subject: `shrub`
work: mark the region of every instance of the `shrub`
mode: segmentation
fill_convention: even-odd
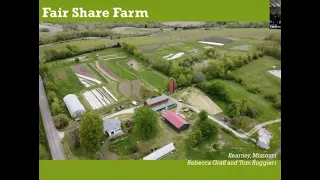
[[[190,133],[189,138],[189,142],[190,146],[194,147],[196,146],[202,141],[203,137],[201,130],[197,128],[197,129],[194,130]]]
[[[281,110],[281,101],[279,101],[275,103],[273,105],[274,108]]]
[[[53,117],[54,123],[57,129],[62,129],[68,126],[70,120],[67,115],[63,114],[59,114]]]
[[[278,100],[276,95],[275,94],[271,94],[269,95],[265,95],[264,98],[269,101],[273,103],[276,103]]]
[[[252,93],[256,94],[261,92],[261,88],[258,86],[254,86],[247,88],[248,91]]]
[[[133,145],[130,149],[130,150],[132,153],[136,153],[138,150],[137,146],[135,145]]]
[[[79,63],[80,59],[79,61],[79,58],[75,58],[75,62],[78,63]]]
[[[96,160],[103,160],[104,158],[102,153],[100,152],[96,152],[95,157]]]

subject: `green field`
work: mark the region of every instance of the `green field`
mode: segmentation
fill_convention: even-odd
[[[99,39],[95,39],[91,40],[83,40],[67,42],[59,43],[45,46],[41,46],[39,49],[39,53],[41,60],[44,56],[44,51],[47,50],[55,50],[57,51],[65,49],[66,45],[75,45],[82,51],[94,48],[95,46],[102,45],[106,45],[106,41]]]
[[[268,70],[272,70],[274,68],[271,66],[276,66],[276,69],[279,69],[282,62],[274,58],[266,56],[265,56],[261,58],[248,64],[243,66],[240,68],[232,72],[236,75],[236,76],[242,78],[246,84],[251,85],[259,85],[263,95],[270,94],[277,94],[282,91],[281,90],[281,79],[269,73]]]
[[[151,34],[156,32],[160,32],[160,28],[143,28],[127,27],[117,27],[110,30],[112,31],[112,32],[126,35],[130,34],[131,35],[146,35]]]
[[[230,81],[223,80],[219,80],[219,81],[224,83],[230,91],[232,100],[239,100],[237,101],[245,100],[249,100],[252,105],[260,114],[257,119],[258,122],[262,122],[272,120],[279,118],[279,110],[274,109],[271,103],[265,99],[264,99],[262,95],[258,94],[254,94],[249,92],[241,85],[237,83]],[[224,101],[220,101],[215,98],[216,97],[211,97],[216,104],[225,112],[227,112],[227,105]],[[214,79],[212,82],[215,81]]]
[[[85,88],[81,83],[77,76],[74,73],[69,66],[65,66],[65,67],[50,69],[50,72],[54,78],[54,81],[58,89],[57,92],[58,97],[61,98],[62,98],[68,94],[72,94],[80,92],[81,90]],[[63,78],[60,77],[63,76]]]
[[[132,58],[128,58],[124,59],[120,59],[108,60],[102,61],[110,70],[119,76],[125,79],[131,80],[140,79],[149,84],[155,88],[165,88],[167,84],[167,77],[161,74],[156,72],[150,68],[148,68],[144,67],[140,62],[140,67],[143,71],[137,71],[133,69],[127,64]]]
[[[255,29],[257,28],[224,28],[220,29],[216,29],[208,30],[200,29],[180,31],[168,31],[160,32],[151,36],[130,37],[118,39],[101,39],[81,41],[82,40],[76,41],[66,42],[44,46],[40,47],[40,56],[42,59],[45,49],[54,49],[56,50],[61,49],[67,45],[76,45],[82,50],[90,49],[95,46],[102,44],[108,45],[112,45],[118,42],[126,42],[130,44],[134,44],[138,46],[144,46],[158,44],[165,44],[182,42],[189,41],[195,41],[204,38],[212,36],[217,37],[226,37],[245,40],[246,41],[250,41],[255,39],[258,40],[264,39],[266,37],[270,34],[280,34],[280,31],[275,30],[271,30],[267,28]]]

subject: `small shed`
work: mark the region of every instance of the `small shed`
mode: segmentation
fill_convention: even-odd
[[[123,133],[121,126],[121,122],[117,117],[116,119],[112,119],[104,120],[103,126],[104,128],[104,133],[109,135],[109,137],[116,137],[122,135]]]
[[[168,144],[155,151],[148,155],[143,158],[143,160],[158,160],[168,154],[175,150],[175,147],[173,143],[172,142]]]
[[[170,112],[167,112],[162,115],[166,122],[172,127],[179,132],[180,132],[189,128],[190,124],[189,122],[188,122],[182,117],[176,113],[174,112],[168,111]]]
[[[76,95],[72,94],[67,94],[63,99],[64,102],[72,118],[76,118],[84,114],[86,111],[84,107],[77,97]]]

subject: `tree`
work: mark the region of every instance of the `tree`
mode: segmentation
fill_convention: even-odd
[[[148,107],[141,107],[136,109],[135,109],[133,117],[134,124],[135,124],[133,128],[133,133],[136,134],[137,137],[142,140],[146,140],[154,138],[157,135],[159,127],[158,124],[158,117],[157,113],[150,108]]]
[[[203,137],[206,138],[213,137],[218,135],[218,129],[212,121],[208,119],[206,119],[204,120],[199,122],[198,127],[199,128],[201,132]]]
[[[194,130],[190,133],[189,137],[188,141],[189,139],[189,142],[190,146],[194,147],[196,146],[202,141],[203,137],[201,130],[198,128]]]
[[[51,158],[51,156],[43,145],[39,143],[39,160],[50,160]]]
[[[55,97],[56,98],[57,97],[56,93],[53,91],[49,90],[47,94],[48,99],[49,103],[52,103]]]
[[[96,152],[95,157],[96,160],[103,160],[104,158],[103,154],[100,152]]]
[[[77,63],[81,62],[80,61],[78,57],[76,58],[75,59],[76,64]]]
[[[52,81],[48,81],[45,83],[45,87],[49,90],[56,91],[57,89],[57,88],[54,82]]]
[[[52,103],[51,104],[51,111],[53,115],[55,115],[59,114],[63,112],[63,108],[62,110],[61,106],[59,102],[59,100],[56,96],[56,98],[54,98]]]
[[[77,128],[78,129],[73,129],[73,131],[71,131],[69,137],[68,135],[69,144],[72,149],[76,149],[80,147],[80,140],[79,129]]]
[[[68,126],[70,120],[68,116],[64,114],[59,114],[55,116],[54,115],[53,119],[55,126],[58,129],[62,129]]]
[[[48,74],[48,67],[45,65],[40,65],[39,70],[40,75],[43,77]]]
[[[204,72],[206,75],[208,79],[213,79],[217,77],[223,77],[225,73],[224,66],[222,61],[214,60],[210,60],[212,61],[209,61],[208,65],[205,69],[204,67]]]
[[[88,112],[86,113],[85,113],[81,120],[79,129],[80,141],[81,146],[88,152],[95,152],[99,150],[101,145],[101,139],[103,135],[103,122],[99,115],[94,112]]]
[[[200,83],[204,81],[205,79],[205,75],[201,72],[197,71],[199,72],[195,72],[193,75],[193,82],[198,83]]]
[[[191,74],[187,74],[186,77],[188,87],[192,82],[193,78],[193,76]]]
[[[241,110],[241,104],[237,102],[234,102],[229,105],[228,106],[228,111],[230,116],[235,117],[236,115],[236,117],[240,116]]]
[[[205,110],[201,110],[198,115],[200,120],[203,121],[207,119],[208,118],[208,114]]]
[[[177,84],[181,87],[183,87],[187,85],[187,81],[186,77],[182,74],[180,74],[178,79],[177,80]]]

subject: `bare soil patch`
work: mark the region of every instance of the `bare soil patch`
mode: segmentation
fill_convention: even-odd
[[[142,84],[140,80],[134,80],[133,82],[132,80],[133,88],[133,93],[132,93],[134,97],[139,98],[137,99],[141,99],[140,91],[141,87],[141,83]]]
[[[124,81],[119,84],[119,89],[122,94],[126,97],[130,97],[131,95],[131,83],[128,79],[127,81]]]
[[[200,41],[211,42],[218,43],[227,44],[232,42],[232,40],[230,39],[221,38],[217,37],[208,37],[206,38],[198,40]]]
[[[206,110],[209,114],[214,115],[215,115],[222,112],[221,108],[212,101],[209,97],[205,95],[199,90],[192,89],[191,92],[187,92],[189,91],[183,93],[182,96],[186,98],[188,103],[189,104],[201,110]]]
[[[161,46],[163,45],[152,45],[150,46],[145,46],[141,48],[141,51],[146,53],[149,52],[153,52],[158,50],[163,47]]]
[[[130,60],[127,64],[132,68],[137,71],[140,71],[140,68],[138,63],[134,60]]]
[[[122,80],[122,78],[117,75],[111,71],[111,70],[107,68],[103,62],[99,62],[97,61],[96,60],[95,65],[100,72],[107,77],[115,81],[119,81],[118,82]]]
[[[77,64],[79,65],[75,65],[71,66],[72,71],[78,74],[79,74],[93,78],[98,80],[99,79],[86,65],[82,64]]]

